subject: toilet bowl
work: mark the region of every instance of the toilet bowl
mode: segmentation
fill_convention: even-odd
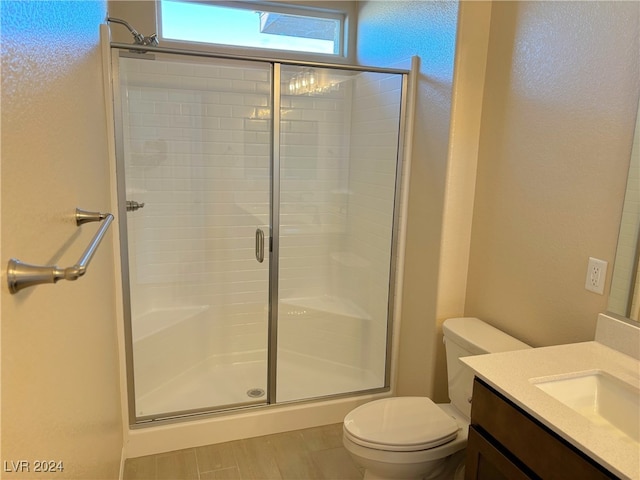
[[[427,397],[395,397],[372,401],[356,408],[345,417],[343,424],[343,444],[354,460],[365,469],[365,480],[417,479],[440,480],[462,479],[464,475],[464,454],[468,433],[473,372],[457,360],[465,356],[531,348],[527,345],[476,318],[456,318],[446,320],[443,325],[445,347],[447,354],[447,369],[450,404],[436,404]]]
[[[464,460],[463,455],[453,455],[462,452],[467,443],[468,420],[450,404],[436,404],[426,397],[396,397],[369,402],[355,409],[346,416],[343,425],[343,443],[346,449],[358,464],[365,468],[365,479],[452,479]]]

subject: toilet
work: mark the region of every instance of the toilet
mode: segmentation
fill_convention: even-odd
[[[462,357],[481,354],[526,349],[531,347],[476,318],[466,317],[447,319],[443,324],[444,340],[446,353],[449,397],[452,403],[436,404],[427,397],[395,397],[372,401],[356,408],[346,415],[343,425],[343,444],[357,464],[365,469],[364,480],[407,479],[462,479],[464,475],[464,455],[470,418],[473,371],[457,360]]]

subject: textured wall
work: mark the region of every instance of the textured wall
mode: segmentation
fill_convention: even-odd
[[[420,70],[418,83],[407,223],[407,236],[398,369],[397,390],[398,394],[429,394],[432,390],[435,354],[437,345],[436,324],[437,287],[449,135],[456,31],[458,8],[458,2],[391,2],[367,1],[358,3],[358,63],[373,65],[392,65],[416,55],[420,55]]]
[[[481,134],[466,308],[466,314],[482,317],[534,346],[589,340],[593,338],[597,314],[607,308],[607,298],[584,290],[588,256],[595,256],[613,263],[639,93],[639,30],[640,4],[636,2],[496,2],[493,6]]]
[[[31,263],[74,265],[96,231],[95,223],[76,228],[73,217],[75,206],[105,211],[109,205],[109,191],[105,113],[98,28],[106,13],[105,2],[4,2],[0,3],[2,27],[2,256],[3,265],[12,256]],[[48,475],[69,478],[117,478],[119,470],[122,441],[114,298],[114,261],[110,245],[112,238],[109,232],[85,276],[76,282],[62,281],[55,285],[42,285],[11,296],[2,277],[2,460],[62,460],[64,473]],[[33,472],[33,462],[30,473],[5,474],[3,478],[43,477]]]

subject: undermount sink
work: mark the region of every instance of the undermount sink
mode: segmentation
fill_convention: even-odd
[[[545,377],[529,379],[531,383],[546,393],[585,417],[591,422],[597,425],[614,429],[635,441],[640,443],[640,390],[600,370],[593,370],[584,372],[578,372],[560,377]]]

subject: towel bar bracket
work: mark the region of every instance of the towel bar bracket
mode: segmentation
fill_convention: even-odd
[[[108,228],[114,218],[112,214],[86,211],[76,208],[76,223],[78,227],[86,222],[102,221],[103,223],[76,264],[66,268],[61,268],[57,266],[45,266],[28,264],[14,258],[9,260],[7,270],[7,281],[10,292],[13,294],[25,288],[41,284],[54,283],[62,279],[73,281],[84,275],[93,256]]]
[[[93,222],[98,221],[103,221],[109,214],[96,212],[92,212],[81,209],[76,207],[75,219],[76,217],[76,225],[79,226],[85,223]]]

